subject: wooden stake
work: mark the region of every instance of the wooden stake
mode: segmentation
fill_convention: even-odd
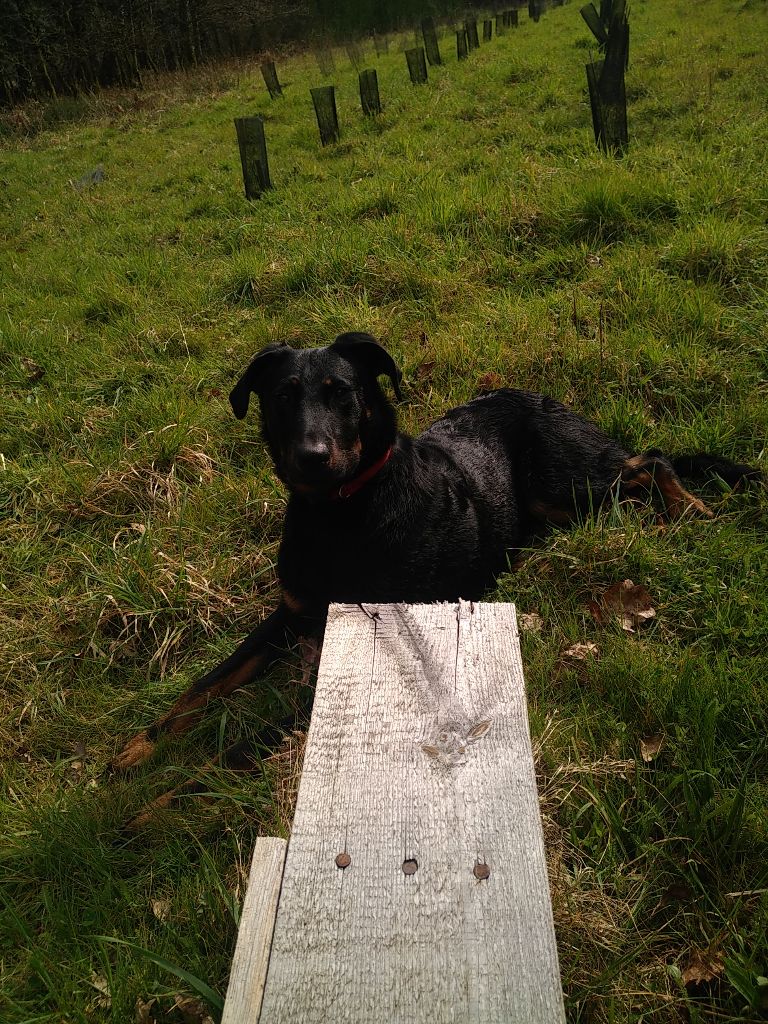
[[[386,34],[380,35],[374,31],[372,34],[374,48],[377,56],[388,53],[388,38]]]
[[[466,59],[468,55],[468,47],[466,30],[463,28],[456,31],[457,53],[457,59],[460,60]]]
[[[422,33],[427,60],[431,66],[442,65],[435,24],[433,18],[429,17],[422,20],[421,25]]]
[[[315,50],[315,56],[321,73],[325,78],[335,72],[335,63],[332,50],[328,45],[323,45]]]
[[[478,35],[477,22],[473,19],[465,21],[465,29],[469,51],[470,50],[479,48],[480,44]]]
[[[428,78],[424,47],[416,47],[405,51],[406,58],[411,80],[413,84],[423,84],[427,82]]]
[[[359,84],[362,112],[367,116],[374,116],[381,113],[381,106],[378,86],[377,73],[375,69],[369,69],[359,72]]]
[[[360,47],[358,43],[353,41],[346,44],[345,49],[351,63],[355,70],[359,70],[360,65],[363,60],[363,55]]]
[[[599,76],[603,62],[599,61],[586,64],[586,71],[595,142],[599,147],[603,148],[603,132],[602,113],[599,92]]]
[[[282,89],[277,76],[275,65],[273,61],[268,61],[260,64],[260,69],[267,88],[272,99],[282,96]]]
[[[249,201],[258,198],[263,191],[272,187],[269,172],[263,119],[257,116],[242,118],[235,118],[235,125],[240,155],[246,197]]]
[[[607,30],[594,6],[591,2],[580,9],[580,14],[594,35],[601,47],[604,47],[607,42],[608,36]]]
[[[490,42],[492,39],[493,23],[491,19],[485,19],[483,22],[483,43]]]
[[[610,32],[598,84],[603,132],[603,148],[621,153],[625,151],[629,141],[628,134],[625,86],[625,71],[629,39],[629,29],[626,21],[617,22],[613,21]]]
[[[339,128],[335,97],[335,89],[333,85],[315,88],[310,90],[316,114],[322,146],[338,142],[339,138]]]

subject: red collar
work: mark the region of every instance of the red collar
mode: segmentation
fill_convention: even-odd
[[[393,450],[391,445],[382,456],[373,464],[359,475],[351,480],[341,485],[339,488],[332,491],[330,496],[331,500],[347,499],[357,492],[381,470],[391,457],[392,451]]]

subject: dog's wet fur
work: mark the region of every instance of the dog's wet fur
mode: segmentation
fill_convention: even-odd
[[[702,501],[686,490],[677,475],[717,474],[734,488],[761,479],[759,471],[716,456],[694,455],[671,460],[656,450],[632,454],[596,426],[557,401],[532,392],[501,388],[454,409],[414,439],[398,431],[394,407],[384,394],[378,379],[387,376],[398,399],[401,374],[389,353],[368,334],[348,332],[323,349],[294,349],[286,345],[270,345],[258,353],[229,395],[235,416],[245,418],[253,394],[260,405],[263,436],[278,476],[290,492],[277,568],[284,596],[279,606],[224,663],[196,682],[156,724],[131,740],[114,762],[119,769],[145,761],[163,735],[186,731],[212,698],[228,694],[261,674],[299,635],[322,634],[328,603],[434,602],[481,598],[518,551],[548,524],[565,525],[611,501],[654,502],[670,520],[689,513],[712,516]]]

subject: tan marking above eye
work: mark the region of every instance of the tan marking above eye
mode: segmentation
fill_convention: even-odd
[[[304,606],[300,600],[285,590],[283,590],[283,602],[292,612],[299,612],[303,610]]]

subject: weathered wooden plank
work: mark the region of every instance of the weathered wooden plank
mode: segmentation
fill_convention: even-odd
[[[462,27],[462,28],[456,31],[457,53],[457,60],[467,59],[469,50],[466,29]]]
[[[221,1024],[243,1024],[257,1021],[262,1001],[287,846],[283,838],[257,838],[252,858],[248,884],[241,914],[241,923],[232,964]]]
[[[260,1024],[332,1022],[336,1024],[443,1024],[448,1021],[472,1024],[562,1024],[564,1016],[514,609],[513,605],[461,603],[457,605],[331,606],[293,829],[286,863]]]

